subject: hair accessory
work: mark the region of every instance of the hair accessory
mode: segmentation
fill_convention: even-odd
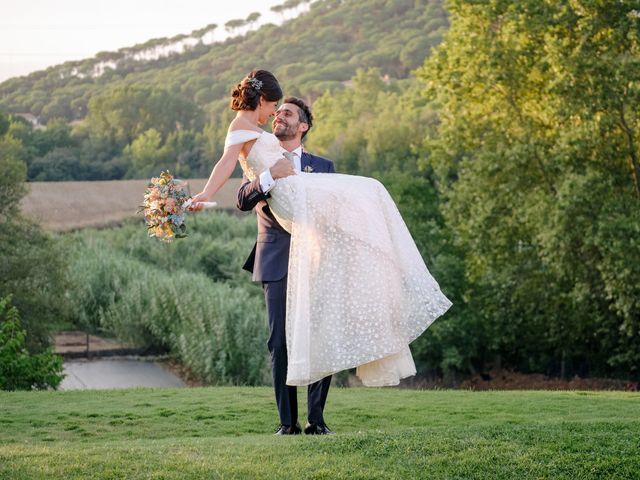
[[[249,85],[254,89],[258,91],[262,88],[263,84],[263,82],[258,79],[254,77],[252,77],[248,79],[248,81]]]

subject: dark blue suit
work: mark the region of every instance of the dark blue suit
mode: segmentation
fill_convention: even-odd
[[[272,373],[276,399],[281,425],[294,426],[298,419],[297,392],[296,387],[286,385],[287,363],[285,324],[287,279],[290,241],[290,236],[275,219],[266,201],[270,195],[262,192],[258,177],[252,183],[245,179],[238,192],[237,205],[240,210],[247,211],[255,209],[257,214],[258,228],[257,242],[243,268],[251,272],[253,281],[262,281],[267,309],[270,333],[268,343],[272,364]],[[331,380],[330,376],[308,386],[308,419],[311,424],[324,425],[323,412]],[[335,173],[334,164],[326,159],[303,152],[301,159],[301,168],[311,167],[315,173]]]

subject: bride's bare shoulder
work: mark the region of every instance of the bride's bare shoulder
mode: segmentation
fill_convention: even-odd
[[[257,133],[262,133],[263,130],[256,126],[251,124],[245,120],[239,118],[235,118],[230,124],[228,129],[228,133],[235,131],[253,131]]]

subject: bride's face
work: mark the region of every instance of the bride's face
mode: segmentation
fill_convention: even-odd
[[[268,101],[261,97],[259,101],[258,110],[258,124],[265,124],[269,119],[275,115],[276,110],[278,101]]]

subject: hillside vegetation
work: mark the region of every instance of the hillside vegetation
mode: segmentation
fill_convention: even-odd
[[[145,178],[166,168],[183,177],[207,176],[214,160],[220,157],[231,112],[228,107],[230,89],[251,70],[257,68],[274,71],[287,95],[302,96],[310,102],[328,90],[341,90],[359,69],[378,68],[381,76],[390,80],[407,78],[412,70],[420,66],[432,48],[440,42],[448,21],[439,0],[371,0],[366,2],[330,0],[312,2],[309,11],[278,26],[270,24],[251,32],[209,45],[201,43],[182,54],[175,54],[158,60],[136,61],[125,51],[101,54],[81,62],[70,62],[0,84],[0,112],[33,114],[48,127],[45,131],[35,130],[26,121],[13,127],[13,135],[28,145],[28,180],[104,180],[126,178]],[[93,75],[96,64],[108,61],[115,62],[100,75]],[[162,45],[163,38],[153,42]]]
[[[447,23],[441,0],[376,0],[360,1],[320,0],[312,3],[308,12],[285,22],[282,26],[266,25],[255,31],[211,45],[200,45],[196,49],[155,61],[121,61],[116,69],[106,69],[105,73],[96,77],[91,75],[94,65],[107,59],[120,60],[127,52],[104,52],[96,57],[77,62],[70,62],[22,77],[9,80],[0,85],[0,107],[9,112],[30,112],[46,121],[55,117],[71,120],[86,117],[91,100],[107,91],[137,84],[186,99],[205,109],[213,102],[225,104],[230,87],[252,68],[264,68],[273,71],[289,93],[313,98],[329,88],[342,88],[341,83],[350,79],[358,68],[378,67],[383,74],[396,78],[406,78],[411,70],[421,65],[431,48],[439,43]],[[154,43],[162,43],[164,39],[155,39]]]

